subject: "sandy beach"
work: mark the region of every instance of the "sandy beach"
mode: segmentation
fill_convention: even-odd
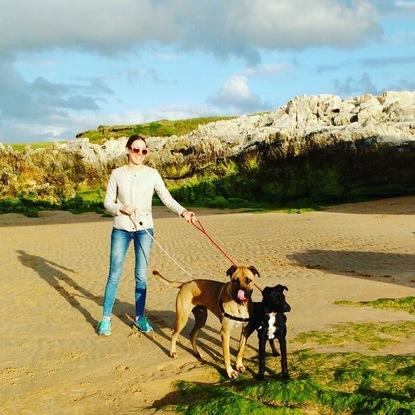
[[[102,314],[102,298],[108,270],[109,241],[113,219],[92,213],[76,215],[66,212],[42,212],[39,218],[29,218],[15,214],[0,215],[0,342],[0,414],[99,414],[156,413],[158,404],[172,391],[176,380],[216,381],[223,372],[218,320],[211,315],[199,339],[206,362],[200,362],[190,353],[189,324],[179,338],[177,359],[171,359],[168,354],[173,323],[176,291],[150,275],[147,308],[155,332],[144,336],[131,328],[133,309],[133,246],[129,251],[114,310],[113,333],[108,339],[97,336],[95,327]],[[310,330],[324,330],[334,323],[345,322],[415,320],[415,315],[399,311],[394,312],[364,307],[349,307],[333,304],[337,300],[363,301],[386,297],[415,296],[415,196],[361,203],[340,205],[321,211],[300,214],[240,212],[200,209],[194,210],[210,233],[238,263],[256,266],[261,274],[259,286],[283,284],[290,288],[286,296],[293,309],[288,316],[288,350],[293,351],[303,346],[293,341],[297,334]],[[154,208],[156,240],[195,277],[226,281],[225,273],[230,264],[197,230],[161,207]],[[156,269],[169,278],[183,281],[190,279],[155,246],[149,270]],[[381,353],[414,353],[415,337],[383,349]],[[251,336],[245,357],[256,367],[257,337]],[[232,347],[235,351],[239,333],[234,331]],[[253,299],[261,299],[258,290]]]

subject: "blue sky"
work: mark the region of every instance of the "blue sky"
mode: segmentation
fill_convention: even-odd
[[[177,119],[213,115],[246,114],[275,109],[297,95],[336,94],[345,97],[366,93],[379,94],[386,90],[415,90],[415,0],[235,0],[82,0],[0,0],[0,142],[9,143],[71,139],[79,132],[105,124],[132,124],[161,119]]]

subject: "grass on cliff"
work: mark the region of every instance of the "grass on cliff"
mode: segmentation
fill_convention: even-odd
[[[215,384],[196,383],[181,381],[177,383],[177,391],[164,398],[156,407],[160,409],[172,410],[186,414],[239,414],[243,413],[258,414],[321,414],[344,413],[380,415],[391,414],[415,414],[415,355],[391,356],[368,356],[356,353],[319,353],[309,350],[302,350],[289,355],[290,381],[282,381],[274,374],[280,372],[279,358],[267,358],[267,368],[272,376],[261,382],[254,379],[252,371],[256,372],[256,366],[249,367],[248,372],[235,381],[223,380]]]
[[[46,142],[41,142],[25,143],[21,143],[9,144],[13,149],[13,150],[21,152],[28,146],[29,146],[33,149],[46,148],[54,147],[53,146],[55,142],[51,142],[50,141]],[[64,143],[67,141],[56,141],[59,143]]]
[[[143,136],[163,137],[175,135],[180,136],[189,133],[199,127],[197,126],[217,121],[232,119],[236,117],[227,116],[229,117],[202,117],[190,119],[178,120],[161,120],[142,124],[119,126],[100,126],[96,129],[83,132],[77,135],[78,138],[88,137],[90,142],[99,144],[107,140],[135,134],[145,135]]]
[[[411,296],[404,297],[395,299],[391,298],[381,298],[376,300],[370,301],[365,301],[355,302],[344,300],[340,300],[335,302],[335,304],[345,305],[360,306],[368,306],[373,308],[400,311],[405,311],[411,314],[415,314],[415,297]]]

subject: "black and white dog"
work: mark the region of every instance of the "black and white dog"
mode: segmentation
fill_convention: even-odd
[[[286,301],[284,291],[289,289],[285,286],[279,284],[273,287],[265,287],[262,292],[263,297],[262,302],[253,302],[253,310],[250,321],[247,328],[248,337],[253,331],[257,330],[259,341],[259,364],[258,379],[263,380],[265,369],[265,352],[266,342],[268,339],[274,356],[280,355],[276,349],[274,342],[276,337],[279,341],[281,356],[282,377],[285,379],[289,378],[287,363],[286,336],[287,329],[286,326],[286,318],[285,313],[290,311],[291,307]]]

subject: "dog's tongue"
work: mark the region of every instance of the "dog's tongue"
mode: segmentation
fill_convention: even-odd
[[[241,302],[246,302],[247,300],[247,298],[246,298],[244,290],[240,290],[242,289],[238,290],[237,296],[238,300],[243,301]]]

